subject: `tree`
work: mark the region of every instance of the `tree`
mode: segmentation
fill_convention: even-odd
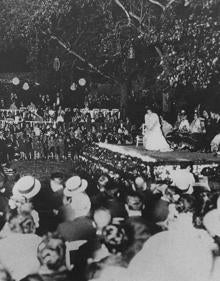
[[[71,0],[38,0],[34,1],[28,0],[3,0],[0,16],[0,34],[2,34],[0,49],[4,48],[11,44],[21,44],[29,50],[29,62],[38,70],[50,68],[54,57],[57,53],[62,60],[62,70],[68,75],[73,68],[82,69],[91,75],[96,74],[96,79],[102,79],[121,84],[122,90],[122,107],[126,105],[128,95],[131,90],[131,81],[142,75],[143,88],[156,89],[156,91],[170,90],[180,84],[185,85],[190,84],[197,88],[206,88],[211,83],[218,83],[220,47],[220,31],[219,27],[220,7],[220,0],[150,0],[146,1],[142,0]]]

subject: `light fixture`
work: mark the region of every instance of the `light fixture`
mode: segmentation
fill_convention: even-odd
[[[75,91],[77,88],[77,86],[75,82],[74,81],[70,87],[70,90],[73,91]]]
[[[78,81],[80,86],[85,86],[86,84],[86,80],[84,78],[80,78],[79,81]]]
[[[27,91],[28,89],[29,91],[29,85],[26,81],[23,85],[23,90]]]
[[[128,50],[128,59],[134,59],[135,57],[135,51],[133,45],[130,45],[129,49]]]
[[[17,86],[18,84],[19,86],[20,81],[18,77],[14,77],[12,80],[13,85]]]

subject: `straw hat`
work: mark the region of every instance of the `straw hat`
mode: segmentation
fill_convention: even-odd
[[[208,177],[206,176],[201,176],[200,178],[199,176],[199,181],[194,184],[194,187],[199,188],[205,191],[211,191],[208,180]]]
[[[178,171],[173,171],[171,174],[172,185],[178,187],[176,188],[180,190],[179,191],[189,194],[192,194],[193,192],[193,188],[195,181],[194,177],[193,177],[192,173],[182,170],[176,170]]]
[[[88,185],[88,182],[84,179],[82,179],[78,176],[73,176],[66,181],[64,191],[64,195],[68,197],[72,197],[76,192],[78,193],[83,192],[85,191]]]
[[[13,195],[18,196],[20,195],[26,197],[24,198],[30,199],[34,197],[34,196],[38,194],[41,188],[41,184],[40,181],[35,178],[31,176],[24,176],[20,178],[15,184],[12,191]]]
[[[215,236],[219,236],[220,238],[220,211],[219,209],[215,209],[211,211],[210,211],[204,216],[203,220],[203,224],[209,233],[214,237]]]

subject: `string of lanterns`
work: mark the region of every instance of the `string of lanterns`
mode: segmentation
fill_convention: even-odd
[[[86,81],[85,78],[80,78],[78,82],[79,86],[84,87],[86,85]],[[77,86],[78,86],[76,82],[73,82],[70,87],[71,92],[72,91],[76,91],[77,90]]]
[[[78,84],[75,82],[72,83],[70,87],[71,92],[72,91],[76,91],[78,86],[78,85],[82,87],[84,87],[85,86],[87,82],[85,78],[81,78],[78,80]],[[11,82],[12,82],[13,85],[18,86],[20,83],[21,82],[19,78],[18,77],[14,77]],[[22,88],[24,91],[28,91],[30,88],[30,84],[29,86],[28,82],[24,82],[24,83],[22,87]],[[35,82],[34,86],[38,86],[41,85],[37,82]]]

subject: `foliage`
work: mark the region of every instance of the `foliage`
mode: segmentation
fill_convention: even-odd
[[[220,55],[220,0],[157,0],[127,0],[55,0],[2,0],[0,15],[0,31],[1,37],[0,50],[6,48],[11,44],[17,44],[25,46],[29,52],[29,62],[38,69],[52,68],[53,57],[59,56],[62,63],[62,72],[68,76],[73,68],[84,69],[92,76],[94,72],[106,79],[120,81],[130,81],[139,74],[144,78],[143,86],[169,88],[175,87],[179,84],[185,85],[190,84],[197,88],[205,88],[211,83],[218,81],[220,65],[219,59]],[[135,57],[130,54],[133,50]]]

